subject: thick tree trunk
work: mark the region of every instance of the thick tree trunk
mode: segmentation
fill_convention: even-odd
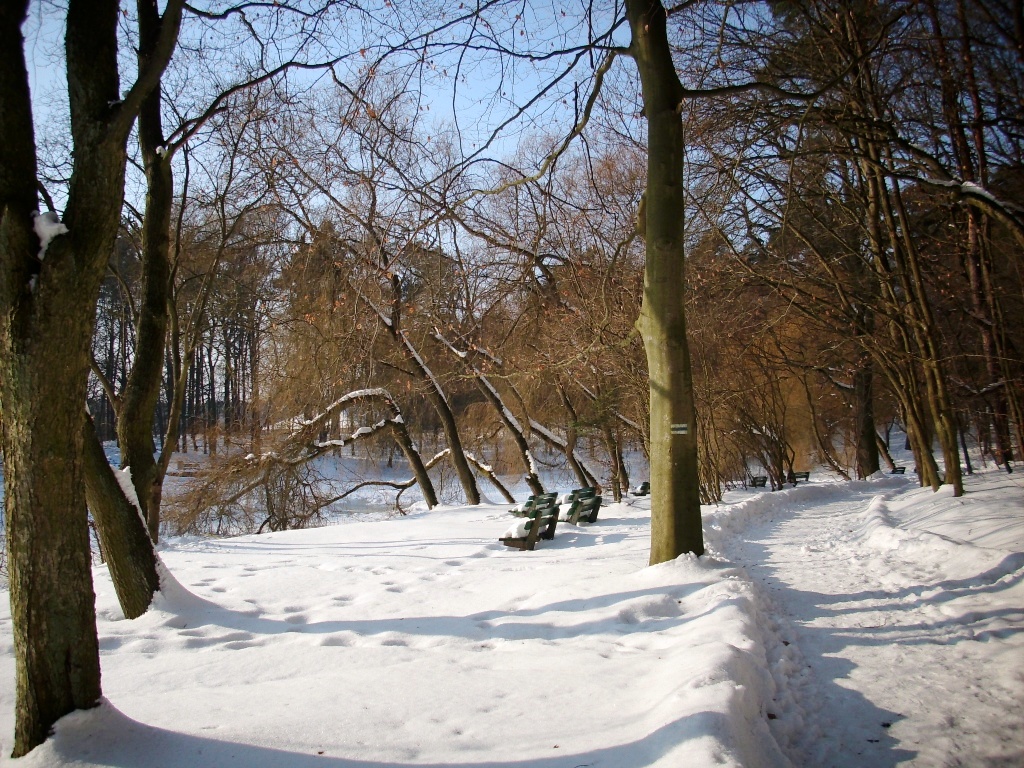
[[[95,706],[101,694],[90,550],[82,473],[80,420],[85,393],[87,362],[82,354],[70,354],[71,348],[86,350],[90,339],[88,322],[80,313],[63,309],[31,318],[29,339],[4,328],[0,372],[3,407],[7,541],[9,556],[11,610],[15,653],[16,719],[13,757],[22,755],[45,740],[54,721],[73,710]],[[52,296],[62,293],[55,285]]]
[[[93,245],[85,222],[79,219],[83,231],[59,235],[42,254],[41,242],[33,231],[33,212],[37,205],[35,147],[29,91],[21,31],[28,3],[5,3],[0,6],[0,398],[5,477],[5,512],[15,664],[15,727],[13,757],[22,756],[45,739],[54,721],[76,708],[95,706],[101,693],[87,518],[82,480],[80,417],[85,399],[92,317],[76,294],[100,284],[86,257],[87,283],[78,289],[78,247]],[[115,8],[98,8],[96,25],[113,29]]]
[[[666,14],[659,0],[627,0],[626,8],[632,34],[630,49],[639,72],[648,127],[648,154],[645,222],[646,260],[643,303],[637,326],[642,336],[647,357],[650,387],[651,481],[651,564],[667,561],[689,551],[700,556],[704,551],[700,510],[696,424],[692,379],[684,313],[683,137],[681,117],[682,88],[673,63],[667,37]]]
[[[101,694],[83,470],[82,422],[96,302],[101,281],[116,238],[123,194],[127,137],[143,96],[156,84],[153,75],[165,66],[174,44],[182,4],[171,0],[165,12],[175,19],[156,56],[126,95],[121,92],[117,67],[119,6],[116,0],[71,0],[68,6],[65,41],[74,161],[63,230],[47,243],[33,233],[37,182],[31,105],[20,30],[27,4],[0,3],[0,401],[2,412],[12,620],[14,637],[16,694],[14,756],[21,756],[43,741],[57,719],[75,709],[95,705]]]

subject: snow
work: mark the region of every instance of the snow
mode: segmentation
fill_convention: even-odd
[[[298,425],[306,427],[316,425],[325,422],[329,415],[343,408],[346,404],[369,398],[381,398],[388,402],[395,402],[387,390],[382,388],[367,388],[346,393],[328,406],[324,411],[310,419],[298,419]]]
[[[33,215],[33,228],[40,242],[40,249],[37,256],[41,262],[44,258],[48,247],[51,241],[58,236],[69,232],[67,226],[61,222],[56,213],[48,211],[41,214],[37,212]]]
[[[522,538],[526,536],[528,532],[528,528],[529,520],[526,518],[521,518],[512,523],[501,535],[501,538],[509,537],[514,538]]]
[[[141,507],[132,478],[131,468],[127,466],[121,469],[113,469],[115,477],[125,497],[132,505],[141,516],[142,514]]]
[[[528,553],[508,549],[496,541],[513,522],[505,505],[439,508],[402,517],[358,516],[332,527],[234,538],[170,540],[161,550],[163,590],[150,612],[132,622],[122,618],[105,567],[94,569],[105,699],[99,707],[61,719],[52,738],[20,761],[9,760],[13,727],[13,644],[6,598],[0,611],[0,766],[358,767],[457,766],[601,767],[1019,765],[1024,748],[1019,716],[1024,699],[1024,477],[987,472],[968,478],[964,498],[917,488],[912,477],[880,476],[854,484],[815,479],[785,491],[735,490],[704,515],[709,553],[648,567],[650,497],[602,506],[598,522],[585,527],[559,524],[555,537]]]
[[[712,552],[746,565],[760,609],[770,667],[777,686],[771,731],[795,764],[843,767],[886,765],[1019,765],[1024,749],[1019,723],[1024,687],[1024,478],[988,472],[966,478],[967,495],[955,500],[947,488],[934,494],[900,478],[879,478],[861,483],[808,485],[748,501],[714,527]]]
[[[1005,207],[1002,202],[987,190],[974,182],[969,181],[965,181],[960,185],[963,191],[985,199],[997,205]]]

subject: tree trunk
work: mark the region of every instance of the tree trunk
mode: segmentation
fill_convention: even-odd
[[[15,666],[15,725],[13,757],[21,756],[45,740],[54,721],[75,709],[95,706],[101,693],[88,529],[82,479],[80,418],[86,392],[91,319],[76,291],[78,247],[93,245],[86,231],[56,237],[40,260],[41,244],[33,229],[33,213],[37,206],[35,148],[28,80],[20,28],[28,12],[26,2],[0,5],[0,396],[3,452],[5,460],[5,514]],[[116,8],[100,7],[94,20],[99,30],[114,28]],[[92,268],[82,289],[94,300],[99,281]],[[113,51],[103,49],[113,36],[100,34],[96,54],[108,62]]]
[[[86,414],[83,427],[84,453],[84,470],[86,497],[95,522],[99,540],[119,602],[126,618],[133,619],[146,612],[160,586],[156,565],[156,555],[141,513],[125,496],[107,460],[97,436],[92,420]]]
[[[863,479],[879,471],[879,455],[877,445],[877,435],[874,420],[873,370],[870,360],[867,356],[861,356],[860,364],[855,371],[853,378],[854,400],[854,412],[856,435],[856,477]]]
[[[137,325],[137,341],[134,360],[124,393],[118,428],[118,440],[122,455],[122,466],[131,467],[132,480],[152,541],[158,542],[163,475],[154,457],[155,449],[153,438],[154,418],[163,381],[170,273],[169,258],[169,234],[173,195],[173,178],[169,155],[161,151],[164,142],[160,118],[161,98],[157,87],[144,102],[139,117],[139,142],[144,162],[147,181],[147,192],[142,232],[142,292]],[[156,44],[160,22],[155,6],[141,3],[139,8],[149,8],[140,17],[140,59]]]
[[[876,433],[875,437],[878,453],[882,459],[883,459],[890,470],[894,470],[897,467],[889,452],[888,447],[881,437]]]
[[[441,384],[434,376],[406,334],[399,326],[400,289],[397,277],[392,277],[395,305],[394,316],[390,318],[375,307],[371,306],[385,324],[388,331],[398,344],[406,360],[413,365],[417,378],[427,387],[426,396],[438,415],[448,446],[451,450],[452,462],[464,492],[467,504],[476,505],[480,503],[481,498],[474,474],[466,457],[455,418]]]
[[[101,693],[84,483],[82,422],[96,303],[100,285],[118,230],[123,194],[127,138],[143,97],[156,83],[152,76],[163,69],[173,48],[181,9],[180,0],[169,0],[165,13],[173,20],[157,54],[139,74],[139,81],[123,95],[117,67],[119,6],[115,0],[70,0],[67,13],[65,43],[74,164],[63,225],[48,245],[33,233],[37,178],[31,104],[20,29],[28,4],[0,3],[0,402],[2,409],[11,608],[15,656],[15,733],[13,755],[21,756],[43,741],[57,719],[75,709],[95,705]]]
[[[413,470],[415,478],[420,488],[429,509],[437,506],[438,502],[434,488],[428,472],[419,453],[409,435],[405,426],[404,422],[395,422],[392,428],[392,433],[395,439]]]
[[[643,303],[637,326],[643,339],[648,363],[650,398],[651,470],[651,564],[667,561],[689,551],[700,556],[704,551],[700,510],[696,422],[690,362],[683,305],[684,283],[684,243],[683,136],[680,112],[682,88],[673,64],[666,28],[666,13],[659,0],[627,0],[626,9],[632,33],[630,49],[639,71],[648,130],[646,211],[643,227],[647,244]]]
[[[621,502],[623,484],[622,479],[624,470],[621,453],[617,442],[611,428],[605,425],[602,429],[602,434],[609,456],[611,464],[611,476],[610,480],[613,499],[615,503]]]

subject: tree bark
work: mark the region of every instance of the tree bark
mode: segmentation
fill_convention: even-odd
[[[877,445],[877,434],[874,421],[873,368],[869,357],[863,354],[860,358],[860,364],[854,372],[853,380],[854,396],[854,413],[856,433],[856,474],[859,479],[863,479],[879,471],[879,455]]]
[[[168,316],[170,221],[173,199],[173,177],[169,154],[161,150],[164,142],[161,121],[161,95],[157,87],[143,102],[138,121],[139,140],[147,181],[147,191],[142,231],[142,294],[136,331],[137,341],[133,365],[122,396],[122,405],[117,427],[123,466],[131,467],[132,481],[153,542],[158,542],[163,475],[154,457],[153,422],[162,384]],[[140,2],[140,65],[159,40],[161,22],[155,5]]]
[[[576,446],[578,442],[578,414],[563,384],[557,384],[561,400],[569,416],[566,426],[566,436],[564,445],[559,446],[563,451],[569,464],[582,487],[596,486],[597,480],[586,469],[576,457]]]
[[[428,387],[426,397],[437,413],[449,447],[451,451],[452,462],[463,489],[468,505],[478,505],[481,499],[476,481],[464,451],[455,418],[444,393],[439,384],[427,368],[406,338],[404,333],[399,332],[399,342],[406,353],[407,359],[415,365],[422,381]]]
[[[684,250],[683,135],[680,110],[684,93],[673,63],[666,28],[667,16],[660,0],[626,0],[626,10],[632,34],[630,51],[638,67],[648,128],[648,154],[645,222],[646,256],[643,303],[637,326],[643,339],[648,362],[650,398],[651,472],[651,564],[661,563],[688,552],[700,555],[704,552],[700,511],[696,424],[693,387],[683,305],[685,255]]]
[[[84,401],[92,325],[83,301],[74,297],[81,272],[88,280],[81,290],[94,299],[99,283],[93,247],[113,244],[112,230],[104,239],[104,220],[88,223],[76,214],[73,229],[50,242],[43,259],[40,240],[33,231],[37,172],[30,97],[21,30],[28,4],[5,3],[0,10],[0,257],[0,395],[5,463],[5,498],[16,687],[14,758],[43,742],[55,720],[75,709],[94,706],[100,697],[100,676],[86,510],[82,481],[80,418]],[[101,126],[93,109],[99,91],[116,92],[116,75],[111,82],[109,68],[115,57],[116,5],[104,2],[95,10],[93,42],[94,70],[78,72],[84,89],[73,96],[75,106],[87,113],[79,122],[76,139],[81,139],[82,165],[88,160],[97,182],[105,182],[104,152],[96,133]],[[73,38],[86,30],[72,27],[72,12],[68,16],[69,73],[81,61],[86,45]],[[81,23],[81,6],[73,18]]]
[[[156,555],[141,513],[125,496],[103,451],[91,418],[86,414],[83,427],[85,488],[87,501],[96,525],[97,534],[122,611],[127,619],[134,619],[147,611],[160,585],[156,564]]]
[[[437,507],[438,501],[431,479],[419,453],[410,437],[403,421],[397,421],[397,416],[391,432],[407,460],[413,470],[415,479],[421,490],[428,508]]]
[[[70,0],[67,13],[65,43],[74,162],[64,219],[66,230],[46,244],[33,233],[37,183],[36,152],[21,26],[28,10],[26,2],[0,4],[0,406],[2,412],[11,599],[16,685],[14,756],[22,756],[45,739],[56,720],[74,709],[95,706],[101,694],[83,470],[82,419],[98,290],[118,231],[123,194],[127,136],[146,91],[156,85],[153,75],[167,64],[176,35],[182,3],[171,0],[165,12],[173,22],[154,59],[127,93],[121,93],[117,66],[119,5],[115,0]]]

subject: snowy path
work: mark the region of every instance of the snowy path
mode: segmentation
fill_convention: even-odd
[[[739,534],[721,538],[719,546],[730,560],[745,567],[760,589],[760,606],[777,634],[772,672],[780,684],[772,729],[797,766],[1024,766],[1024,738],[1020,729],[1024,702],[1024,556],[974,546],[935,534],[901,529],[893,525],[886,502],[907,494],[907,487],[860,484],[864,489],[828,501],[813,486],[784,493],[787,501],[751,520]]]

